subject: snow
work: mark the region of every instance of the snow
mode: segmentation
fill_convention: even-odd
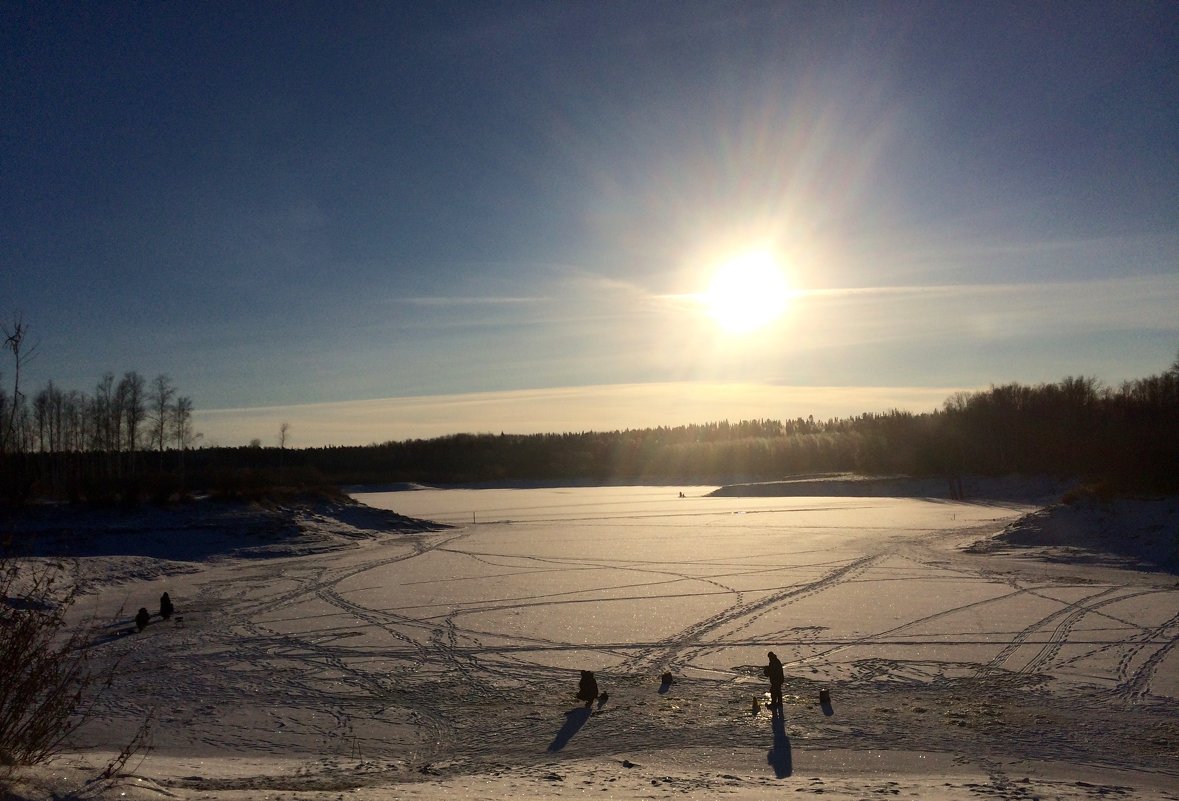
[[[274,508],[212,505],[125,513],[42,509],[11,524],[33,559],[79,565],[88,591],[73,614],[113,622],[92,648],[101,659],[122,659],[119,679],[64,756],[47,766],[18,770],[4,798],[38,801],[63,798],[358,799],[776,797],[785,791],[853,799],[902,794],[928,798],[1178,798],[1179,587],[1169,565],[1177,531],[1174,499],[1041,508],[1038,485],[1016,493],[1009,484],[990,498],[888,497],[845,490],[825,496],[713,494],[715,487],[625,487],[438,489],[356,494],[364,503]],[[154,717],[150,754],[136,755],[112,779],[92,781],[150,712]],[[769,649],[780,655],[787,671],[784,716],[771,718],[761,666]],[[573,698],[580,668],[593,670],[610,699],[588,715]],[[155,609],[163,590],[176,602],[176,617],[127,634],[134,608]],[[677,681],[662,689],[659,676],[669,669]]]

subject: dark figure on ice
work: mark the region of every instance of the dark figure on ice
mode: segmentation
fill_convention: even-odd
[[[586,708],[590,708],[599,695],[597,682],[592,671],[582,670],[577,698],[584,701]]]
[[[137,627],[137,631],[142,631],[148,624],[150,620],[150,614],[146,608],[140,608],[134,619]]]
[[[164,592],[160,599],[160,609],[159,614],[162,619],[166,620],[170,618],[174,611],[174,607],[168,593]]]
[[[768,652],[769,663],[763,668],[763,672],[768,678],[770,683],[771,707],[780,711],[782,707],[782,688],[784,681],[784,672],[782,664],[774,652]]]

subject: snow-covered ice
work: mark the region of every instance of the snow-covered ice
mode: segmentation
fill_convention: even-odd
[[[1143,560],[1098,559],[1100,537],[1071,549],[1047,520],[1100,521],[1107,538],[1115,522],[1137,521],[1142,554],[1175,536],[1175,506],[1044,510],[1026,502],[874,497],[712,497],[713,487],[585,487],[536,489],[421,490],[357,495],[370,506],[242,511],[197,524],[159,511],[122,521],[93,516],[71,522],[67,542],[52,539],[52,515],[25,530],[41,543],[38,559],[78,555],[91,590],[74,614],[118,621],[93,647],[104,658],[122,658],[121,678],[65,757],[10,786],[13,797],[206,798],[539,798],[590,793],[598,797],[771,797],[790,790],[854,798],[900,793],[929,798],[1090,798],[1107,795],[1178,798],[1179,592],[1175,577]],[[150,712],[154,715],[153,750],[114,782],[80,785]],[[768,689],[760,669],[773,649],[787,671],[785,715],[751,714]],[[177,605],[177,618],[124,635],[135,607],[154,608],[165,589]],[[593,670],[610,699],[587,716],[574,699],[579,668]],[[670,669],[677,681],[661,693],[659,676]]]

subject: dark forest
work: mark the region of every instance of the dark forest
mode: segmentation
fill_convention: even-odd
[[[149,384],[132,372],[117,382],[108,373],[93,396],[63,392],[50,385],[29,403],[0,391],[0,463],[4,501],[12,505],[45,498],[97,503],[177,500],[205,493],[220,497],[253,497],[281,487],[295,491],[346,485],[384,485],[406,482],[447,485],[492,482],[588,482],[715,483],[774,480],[796,475],[832,472],[910,476],[1050,475],[1123,493],[1167,492],[1179,489],[1179,360],[1169,371],[1109,388],[1094,379],[1074,377],[1034,386],[1013,383],[949,397],[940,409],[923,414],[893,410],[835,419],[749,420],[635,430],[549,434],[461,434],[357,446],[296,449],[260,446],[192,448],[191,405],[162,375]]]

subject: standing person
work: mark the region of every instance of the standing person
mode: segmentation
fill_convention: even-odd
[[[769,678],[771,699],[770,706],[778,710],[782,710],[782,688],[784,681],[784,672],[782,664],[774,652],[768,652],[769,663],[763,669],[763,673]]]
[[[585,707],[590,708],[598,696],[598,687],[593,672],[582,669],[577,698],[585,701]]]
[[[174,607],[168,592],[164,592],[161,597],[160,602],[160,609],[159,614],[161,618],[166,620],[170,618],[174,611]]]

